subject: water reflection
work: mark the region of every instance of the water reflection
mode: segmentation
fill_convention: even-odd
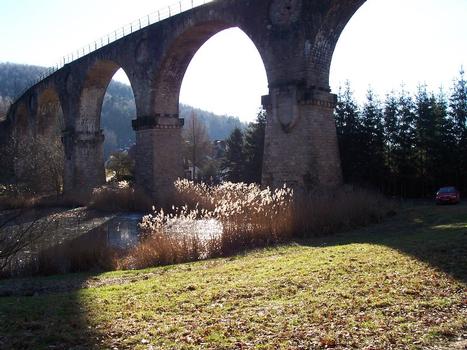
[[[102,231],[106,233],[108,246],[113,248],[126,249],[133,247],[138,243],[140,233],[139,224],[142,220],[143,214],[131,213],[119,215],[110,220],[101,227]]]
[[[205,220],[195,220],[195,221],[188,219],[176,219],[171,223],[167,229],[168,233],[172,233],[178,235],[195,235],[201,239],[207,239],[221,235],[223,230],[222,224],[218,221],[214,219]]]
[[[112,248],[123,249],[127,249],[133,247],[139,242],[141,230],[139,225],[143,219],[143,214],[128,213],[116,216],[103,225],[100,229],[106,232],[107,241],[107,245]],[[181,235],[195,235],[202,239],[208,239],[222,234],[222,224],[218,221],[213,219],[207,220],[188,220],[178,219],[173,221],[168,225],[167,230],[168,234]]]

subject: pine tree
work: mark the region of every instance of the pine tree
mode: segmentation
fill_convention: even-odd
[[[245,170],[245,182],[250,183],[261,183],[264,147],[264,143],[266,122],[266,110],[261,110],[258,114],[255,122],[251,123],[245,133],[244,142]]]
[[[457,181],[463,192],[467,191],[467,166],[467,83],[464,77],[464,70],[461,68],[458,79],[454,83],[451,97],[449,103],[449,115],[451,118],[454,126],[453,135],[456,141],[456,146],[454,152],[458,155],[456,175]]]
[[[397,159],[397,155],[399,147],[399,142],[398,133],[399,129],[398,112],[399,107],[397,98],[394,91],[391,91],[386,97],[384,104],[383,119],[384,154],[385,162],[385,167],[387,171],[385,183],[385,188],[388,193],[393,195],[398,193],[398,178],[399,172]]]
[[[244,181],[244,172],[245,158],[243,150],[243,136],[242,131],[236,127],[226,142],[226,152],[222,167],[224,171],[225,175],[225,180],[235,182],[240,182]]]
[[[454,132],[455,132],[458,143],[461,143],[463,139],[467,139],[467,81],[465,80],[463,67],[461,68],[458,79],[454,83],[452,90],[449,107],[450,107],[450,115],[453,120],[455,128]]]
[[[426,195],[427,190],[433,182],[433,153],[432,153],[435,142],[436,134],[436,121],[434,120],[433,105],[432,98],[429,96],[426,85],[419,85],[415,99],[415,112],[416,116],[415,121],[415,156],[418,190],[418,194],[424,196]]]
[[[383,113],[379,101],[372,90],[370,88],[367,93],[367,99],[363,107],[361,114],[361,134],[360,143],[362,158],[362,162],[361,167],[363,180],[367,183],[377,187],[381,186],[382,180],[385,174],[384,153],[384,140]]]
[[[403,196],[412,196],[416,193],[412,190],[416,184],[415,147],[416,147],[415,114],[415,106],[412,98],[402,87],[398,101],[398,117],[399,129],[397,134],[397,138],[399,146],[396,153],[399,172],[400,186],[400,194]]]
[[[454,136],[454,124],[448,113],[448,101],[446,96],[441,89],[438,95],[432,94],[432,111],[434,116],[436,131],[435,143],[432,150],[433,168],[433,172],[435,179],[435,188],[445,186],[452,185],[459,186],[459,182],[457,174],[457,169],[458,163],[457,159],[459,155],[455,152],[452,151],[456,149],[456,141]]]
[[[361,153],[360,137],[361,139],[361,125],[359,117],[359,111],[358,106],[354,98],[349,82],[347,80],[344,91],[340,88],[339,90],[338,101],[335,112],[336,125],[341,159],[342,169],[345,182],[359,182],[361,179],[360,159]]]

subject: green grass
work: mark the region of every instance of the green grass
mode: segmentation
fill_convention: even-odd
[[[43,295],[28,297],[13,296],[0,298],[0,348],[27,349],[69,348],[76,349],[102,348],[135,349],[315,349],[325,348],[390,349],[421,349],[445,343],[467,332],[467,206],[443,207],[426,206],[402,210],[401,214],[383,224],[344,234],[248,253],[230,258],[138,271],[115,272],[99,275],[72,275],[40,279],[0,281],[0,288],[27,288],[31,284],[49,291]],[[68,287],[73,290],[61,294],[53,293],[55,286]],[[80,283],[87,288],[75,288]]]

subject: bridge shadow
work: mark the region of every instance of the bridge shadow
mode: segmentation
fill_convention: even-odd
[[[86,293],[79,291],[88,280],[97,276],[92,274],[79,274],[67,279],[70,286],[64,286],[62,280],[58,277],[52,277],[36,281],[34,285],[20,290],[21,295],[15,294],[19,291],[13,291],[10,297],[3,291],[4,296],[0,296],[0,321],[2,325],[0,329],[0,349],[92,349],[97,348],[100,341],[100,335],[96,328],[91,326],[88,321],[88,311],[81,295]],[[72,286],[75,291],[67,293],[60,292],[59,289],[67,290]],[[50,285],[54,285],[53,292],[49,291]],[[13,282],[21,284],[22,280]]]
[[[109,242],[105,228],[112,219],[100,216],[95,213],[73,213],[78,216],[73,222],[79,232],[73,232],[77,237],[60,244],[51,245],[40,251],[30,262],[31,267],[25,266],[24,271],[35,276],[30,278],[13,278],[0,280],[0,345],[0,349],[101,349],[103,335],[98,331],[98,325],[89,323],[89,316],[93,311],[86,290],[89,286],[98,283],[100,275],[104,270],[110,256],[106,250]],[[35,213],[30,216],[45,218],[51,213]],[[59,276],[58,273],[75,273]]]
[[[402,208],[400,213],[394,218],[390,219],[385,223],[327,237],[322,237],[299,242],[303,245],[312,246],[329,246],[355,244],[374,244],[389,247],[423,262],[463,283],[467,283],[467,205],[449,206],[438,207],[430,204],[416,205],[410,208]]]

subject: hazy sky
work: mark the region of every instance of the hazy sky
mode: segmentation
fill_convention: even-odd
[[[382,95],[392,89],[398,89],[402,81],[412,91],[419,83],[426,82],[433,90],[443,85],[447,91],[462,65],[467,69],[467,0],[368,0],[347,26],[338,44],[333,61],[331,75],[331,86],[335,92],[346,79],[350,80],[358,98],[364,96],[369,85]],[[174,2],[174,0],[85,0],[75,1],[53,0],[0,0],[0,62],[4,61],[37,65],[52,66],[63,56],[136,19]],[[184,79],[181,96],[183,102],[218,113],[240,116],[244,120],[253,120],[260,104],[260,97],[268,92],[265,71],[259,55],[251,41],[239,29],[231,29],[216,35],[203,46],[192,61]]]

